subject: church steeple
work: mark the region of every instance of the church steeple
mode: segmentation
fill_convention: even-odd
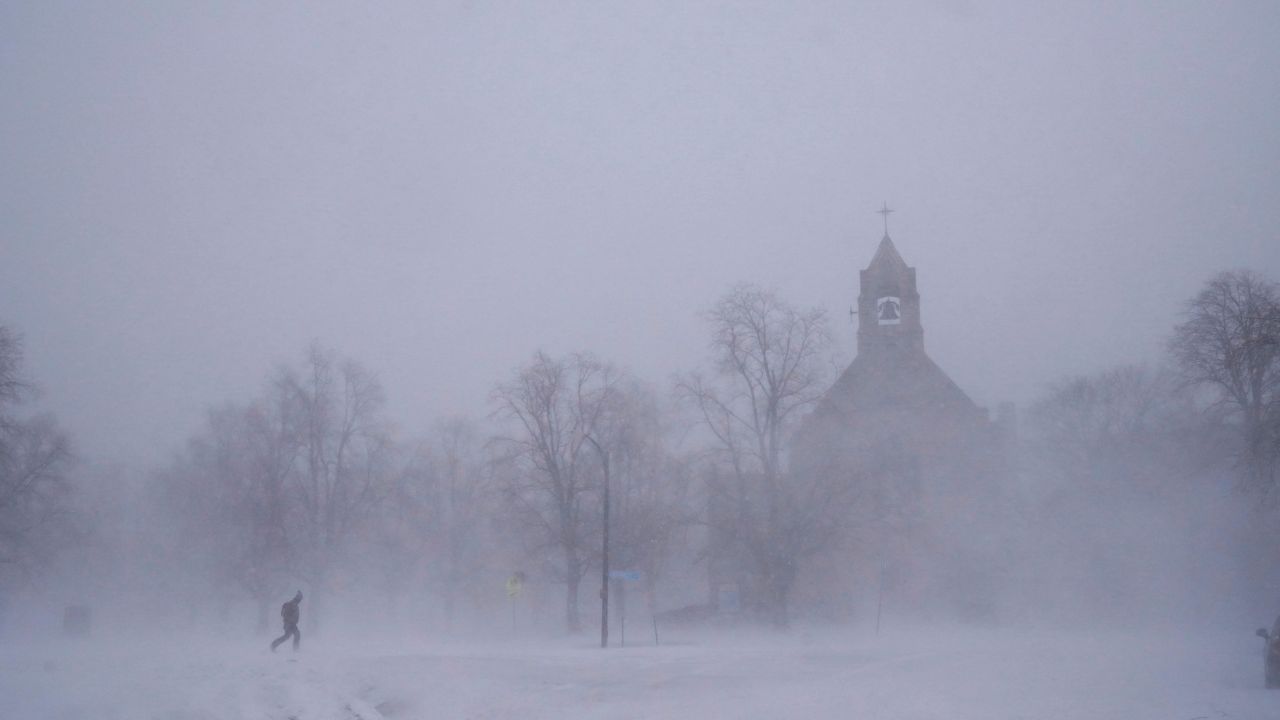
[[[878,212],[885,216],[885,233],[868,267],[860,272],[858,354],[888,352],[894,353],[923,352],[923,332],[920,320],[920,299],[917,291],[915,269],[907,265],[888,236],[887,215],[892,211],[886,205]]]
[[[897,250],[889,236],[885,235],[882,239],[872,260],[867,270],[876,269],[882,272],[887,269],[895,271],[909,271],[910,269]]]

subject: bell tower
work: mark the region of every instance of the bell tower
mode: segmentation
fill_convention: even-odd
[[[923,352],[923,331],[920,318],[920,299],[917,290],[915,268],[909,267],[898,252],[888,234],[887,217],[892,211],[886,205],[878,212],[885,216],[885,233],[869,266],[860,272],[858,350],[860,356],[866,354]]]

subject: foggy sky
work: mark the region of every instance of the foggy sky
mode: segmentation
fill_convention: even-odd
[[[896,207],[889,229],[902,255],[918,269],[927,350],[980,405],[1028,400],[1061,374],[1158,357],[1181,304],[1217,270],[1246,267],[1280,278],[1280,3],[1075,4],[1071,9],[970,3],[476,3],[332,4],[58,3],[0,3],[0,320],[25,334],[29,372],[46,391],[38,406],[56,412],[88,458],[157,462],[196,428],[206,405],[251,397],[275,363],[296,360],[315,338],[378,371],[406,434],[443,414],[486,412],[489,389],[535,351],[593,350],[659,385],[705,358],[706,331],[697,314],[736,281],[770,285],[797,304],[827,307],[845,361],[853,355],[856,327],[846,315],[881,234],[880,201]]]

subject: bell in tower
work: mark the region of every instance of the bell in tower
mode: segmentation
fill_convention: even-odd
[[[899,314],[900,300],[896,297],[887,296],[877,299],[877,320],[879,325],[894,324],[900,324],[900,312]]]

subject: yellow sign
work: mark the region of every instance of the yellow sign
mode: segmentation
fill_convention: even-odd
[[[506,584],[506,588],[508,596],[513,599],[518,597],[522,594],[523,587],[524,573],[518,572],[509,577]]]

